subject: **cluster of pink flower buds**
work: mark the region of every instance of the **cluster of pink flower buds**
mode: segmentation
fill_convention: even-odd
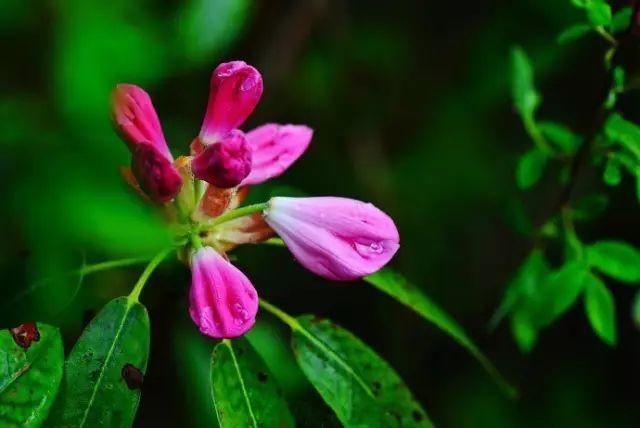
[[[313,131],[305,125],[266,124],[246,133],[238,129],[256,107],[263,90],[262,76],[255,68],[241,61],[219,64],[213,72],[206,114],[199,135],[191,144],[191,155],[174,159],[167,145],[155,110],[147,93],[136,85],[118,84],[114,94],[113,114],[116,126],[132,153],[131,169],[126,173],[128,181],[149,199],[169,212],[178,213],[171,219],[185,226],[192,238],[186,249],[192,272],[192,284],[190,292],[190,315],[202,333],[215,338],[231,338],[244,334],[253,326],[258,309],[257,292],[248,278],[227,260],[226,253],[240,244],[259,243],[277,234],[301,265],[320,276],[337,281],[355,280],[378,270],[390,260],[399,248],[399,235],[392,219],[371,204],[339,197],[321,197],[301,198],[275,197],[263,204],[241,207],[249,187],[262,183],[281,174],[299,158],[309,146]]]

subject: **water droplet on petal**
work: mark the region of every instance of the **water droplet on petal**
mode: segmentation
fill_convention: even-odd
[[[382,243],[374,242],[370,244],[369,249],[371,253],[377,254],[381,254],[384,250]]]
[[[382,242],[373,242],[369,244],[362,244],[356,242],[354,245],[355,250],[363,257],[368,257],[374,255],[378,255],[383,253],[385,249]]]
[[[235,324],[239,326],[244,324],[248,321],[250,317],[248,312],[240,303],[236,303],[233,305],[234,313],[234,320]]]

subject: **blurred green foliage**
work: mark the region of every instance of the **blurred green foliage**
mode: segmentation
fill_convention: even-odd
[[[123,183],[117,167],[129,163],[127,151],[110,127],[109,94],[116,82],[131,82],[145,87],[151,95],[174,153],[183,153],[199,128],[207,96],[209,72],[222,60],[245,59],[265,73],[265,97],[247,127],[269,120],[310,124],[316,131],[311,150],[283,177],[255,193],[267,195],[284,185],[308,194],[338,194],[372,201],[392,214],[401,230],[402,247],[394,266],[449,310],[518,386],[522,397],[514,403],[501,396],[477,365],[439,333],[421,325],[419,319],[362,284],[328,284],[288,262],[288,254],[264,247],[239,250],[238,259],[262,295],[294,312],[314,312],[329,316],[355,333],[391,363],[440,426],[636,426],[639,418],[633,373],[640,347],[630,316],[635,288],[586,283],[585,312],[574,308],[541,336],[525,322],[514,322],[520,347],[536,346],[526,358],[517,351],[506,326],[486,335],[486,326],[506,284],[519,268],[562,276],[560,248],[550,252],[551,267],[533,259],[530,237],[518,234],[545,222],[555,202],[561,168],[542,162],[539,152],[531,153],[530,137],[545,139],[556,153],[575,153],[578,135],[587,134],[603,94],[613,94],[622,112],[607,121],[608,138],[623,149],[607,160],[607,168],[583,174],[578,195],[610,191],[609,209],[598,221],[576,226],[586,243],[614,240],[640,245],[637,201],[629,195],[636,191],[637,149],[627,138],[627,123],[638,123],[637,92],[612,91],[602,61],[609,46],[593,28],[607,25],[612,34],[621,31],[629,15],[624,2],[581,1],[582,11],[569,1],[401,2],[343,0],[297,1],[200,0],[131,2],[3,0],[0,27],[4,55],[0,99],[0,172],[4,233],[0,253],[5,300],[45,277],[56,279],[0,311],[4,327],[34,318],[62,326],[67,346],[76,340],[85,321],[112,298],[129,292],[136,270],[86,278],[81,289],[64,275],[86,263],[150,253],[166,242],[159,220]],[[195,417],[189,392],[208,364],[211,345],[171,322],[186,312],[187,271],[161,275],[144,291],[152,321],[152,355],[139,416],[139,427],[202,421]],[[292,411],[306,414],[302,427],[320,420],[336,423],[328,409],[318,404],[318,397],[287,358],[272,355],[264,359],[288,395],[297,399]],[[510,103],[510,54],[524,69],[517,112]],[[595,268],[617,279],[614,263],[590,256]],[[284,338],[282,330],[262,326],[248,337],[254,347],[262,333]],[[526,52],[536,74],[533,86],[519,52]],[[604,340],[619,345],[607,350],[588,329],[586,320]],[[552,236],[560,228],[556,220],[544,224],[542,232]],[[611,332],[612,301],[616,302],[618,330]],[[522,124],[518,116],[535,116],[535,128]],[[632,81],[638,71],[629,65],[627,80]],[[183,388],[170,389],[180,379]]]

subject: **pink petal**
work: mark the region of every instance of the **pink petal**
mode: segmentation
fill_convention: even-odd
[[[165,140],[159,120],[149,96],[144,90],[137,86],[129,84],[121,84],[116,86],[112,98],[112,112],[116,126],[123,138],[128,144],[132,153],[138,144],[143,143],[151,144],[160,153],[168,159],[172,161],[172,157]]]
[[[165,203],[173,199],[180,190],[182,186],[182,179],[177,169],[170,160],[158,152],[157,148],[148,143],[140,142],[135,148],[133,153],[131,169],[141,188],[153,201],[160,203]]]
[[[399,235],[393,220],[382,211],[370,204],[350,199],[333,197],[298,198],[276,197],[270,200],[264,214],[265,220],[283,240],[296,259],[306,268],[323,277],[334,280],[353,280],[375,272],[387,264],[399,248]]]
[[[246,136],[247,140],[252,152],[252,165],[250,175],[243,181],[242,185],[255,185],[266,181],[281,174],[293,164],[307,149],[313,134],[313,129],[303,125],[289,125],[267,124],[250,131]]]
[[[221,141],[209,145],[199,154],[194,157],[192,163],[193,172],[196,178],[203,180],[219,188],[229,188],[237,186],[250,173],[252,160],[251,152],[243,132],[236,129],[227,134]]]
[[[263,88],[262,76],[256,69],[242,61],[234,61],[220,64],[214,71],[211,78],[209,99],[205,118],[199,135],[205,144],[212,143],[232,130],[239,127],[253,111],[262,94]]]
[[[190,303],[190,316],[203,334],[216,338],[231,338],[240,336],[247,332],[254,324],[258,308],[258,296],[253,286],[243,273],[226,260],[218,253],[210,247],[203,247],[193,254],[191,259],[192,277],[192,284],[189,297]]]

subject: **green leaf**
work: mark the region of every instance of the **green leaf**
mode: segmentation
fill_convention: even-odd
[[[296,317],[297,323],[293,328],[292,346],[298,363],[309,380],[346,427],[357,427],[378,426],[433,427],[426,414],[397,373],[379,356],[351,333],[328,320],[322,320],[310,315]]]
[[[590,221],[602,215],[606,210],[609,200],[607,194],[593,194],[587,195],[577,200],[572,206],[570,210],[571,218],[577,221]]]
[[[617,336],[616,332],[615,311],[615,303],[612,294],[603,282],[599,278],[594,275],[588,275],[585,290],[585,311],[592,327],[596,333],[603,341],[609,345],[615,345]]]
[[[388,268],[385,268],[364,278],[364,280],[417,313],[425,320],[435,325],[468,351],[483,367],[508,396],[515,397],[517,392],[500,374],[489,360],[474,343],[461,326],[417,287],[409,282],[401,275]]]
[[[547,162],[547,158],[546,154],[537,148],[533,148],[521,157],[518,163],[516,171],[516,181],[519,188],[523,190],[529,189],[535,185],[541,178]]]
[[[598,270],[604,274],[622,282],[632,283],[636,283],[640,282],[640,252],[632,246],[622,241],[600,241],[586,247],[587,260],[590,266]]]
[[[557,38],[557,43],[561,44],[565,44],[578,39],[582,37],[592,31],[592,27],[588,25],[584,24],[576,24],[566,29],[559,34]]]
[[[576,151],[582,140],[582,138],[566,126],[560,123],[548,121],[542,121],[538,123],[538,127],[545,137],[564,153],[571,154]]]
[[[550,268],[541,250],[536,248],[529,255],[522,264],[507,287],[502,301],[492,320],[491,324],[495,327],[501,318],[512,311],[525,301],[535,294],[537,289],[546,278],[550,271]]]
[[[8,330],[0,331],[0,424],[3,428],[22,427],[40,427],[45,420],[54,401],[62,379],[64,355],[62,341],[58,329],[44,324],[36,324],[40,337],[38,341],[33,341],[26,350],[18,345]]]
[[[522,352],[527,353],[531,352],[537,342],[538,334],[538,328],[532,320],[522,312],[519,312],[514,314],[511,319],[511,326],[512,334],[515,339],[518,346]]]
[[[632,15],[632,7],[626,6],[617,11],[613,16],[611,22],[611,27],[610,25],[611,32],[616,33],[624,31],[630,26]]]
[[[211,357],[211,370],[210,374],[211,396],[220,427],[224,428],[247,427],[293,427],[294,423],[281,391],[262,359],[245,339],[224,340],[215,347]]]
[[[607,185],[612,186],[617,186],[621,183],[622,177],[622,172],[620,167],[620,163],[614,158],[609,158],[606,163],[605,168],[603,174],[603,180]]]
[[[613,113],[608,119],[605,125],[605,132],[608,138],[614,142],[618,143],[627,149],[637,157],[635,158],[640,158],[640,127],[633,123],[624,119],[623,117],[616,113]]]
[[[551,324],[568,310],[575,302],[583,290],[585,282],[585,278],[589,273],[584,265],[576,261],[572,261],[567,263],[557,270],[549,274],[543,284],[539,287],[537,292],[530,300],[523,312],[528,313],[534,323],[540,328],[545,327]]]
[[[66,361],[64,378],[59,396],[52,414],[52,426],[97,427],[128,426],[132,425],[141,395],[140,389],[143,375],[146,370],[149,352],[150,332],[149,320],[145,307],[136,301],[127,297],[120,297],[109,302],[91,322],[77,341]]]
[[[514,104],[516,108],[522,117],[533,118],[535,111],[539,105],[541,100],[539,93],[536,90],[534,84],[534,75],[532,66],[525,52],[520,47],[514,47],[511,52],[511,74],[512,96]]]
[[[612,18],[612,12],[611,8],[605,1],[601,0],[592,0],[587,2],[586,9],[587,17],[590,22],[595,26],[607,26],[611,24]]]

